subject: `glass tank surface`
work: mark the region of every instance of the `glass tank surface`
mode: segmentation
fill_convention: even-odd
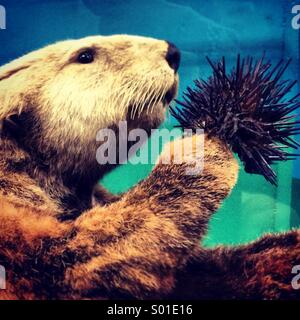
[[[72,38],[79,38],[90,35],[132,34],[164,39],[176,44],[182,55],[182,62],[179,70],[180,80],[179,101],[187,86],[193,86],[193,80],[200,78],[206,79],[211,73],[211,69],[206,60],[206,55],[215,61],[224,56],[229,66],[234,64],[238,54],[260,58],[263,54],[275,64],[281,59],[293,58],[285,75],[287,79],[299,80],[299,31],[296,19],[297,12],[292,11],[297,2],[284,0],[265,1],[253,0],[244,1],[236,0],[151,0],[130,0],[124,1],[110,0],[44,0],[0,0],[0,4],[5,8],[5,29],[0,30],[0,66],[28,52],[57,41]],[[241,166],[238,182],[232,193],[211,220],[209,231],[205,241],[206,245],[245,243],[255,239],[266,232],[276,232],[300,226],[300,160],[273,165],[278,177],[278,187],[272,186],[261,176],[246,174]],[[154,165],[139,165],[123,164],[106,176],[101,183],[114,193],[124,192],[148,175]],[[169,128],[177,124],[170,114],[163,126]],[[294,94],[300,89],[298,84],[290,94]]]

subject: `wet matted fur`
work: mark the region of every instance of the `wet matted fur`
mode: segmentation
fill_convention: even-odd
[[[120,120],[128,120],[130,128],[154,129],[163,121],[166,107],[177,91],[178,76],[166,61],[168,42],[148,38],[129,36],[96,37],[61,42],[31,53],[0,68],[0,118],[1,122],[0,165],[0,262],[7,270],[7,290],[0,290],[0,299],[32,299],[183,298],[263,298],[267,299],[288,298],[299,298],[299,291],[293,290],[291,284],[293,266],[300,263],[300,231],[291,231],[282,235],[269,235],[249,245],[231,248],[221,247],[209,250],[199,247],[199,242],[205,234],[209,219],[235,185],[238,174],[238,165],[230,150],[218,139],[205,136],[204,169],[199,175],[186,175],[186,169],[193,165],[194,148],[181,164],[164,164],[164,152],[150,176],[119,198],[97,186],[97,182],[112,166],[99,166],[95,157],[97,148],[96,133],[101,128],[114,128]],[[89,64],[80,64],[77,60],[78,55],[88,49],[93,52],[94,62]],[[172,143],[174,153],[180,140]]]

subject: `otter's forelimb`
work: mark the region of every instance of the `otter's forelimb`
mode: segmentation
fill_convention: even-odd
[[[171,292],[175,286],[177,270],[184,268],[188,259],[199,245],[199,241],[205,232],[210,217],[218,208],[223,200],[230,192],[236,181],[238,168],[232,153],[217,139],[206,138],[204,152],[204,169],[199,174],[187,175],[195,151],[193,148],[181,164],[164,163],[164,153],[148,178],[143,181],[126,194],[118,201],[106,206],[98,206],[84,213],[77,220],[64,223],[28,208],[21,209],[9,204],[0,212],[0,264],[4,265],[8,272],[9,290],[5,292],[6,296],[13,295],[19,298],[120,298],[124,297],[141,298],[162,298]],[[174,153],[177,149],[177,141],[172,143]]]

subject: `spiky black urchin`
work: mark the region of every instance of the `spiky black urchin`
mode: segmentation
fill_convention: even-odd
[[[207,81],[201,80],[196,80],[194,89],[188,87],[182,102],[177,101],[181,108],[171,109],[171,113],[178,121],[180,126],[185,129],[204,129],[207,134],[217,136],[230,146],[233,151],[237,153],[244,165],[247,172],[261,174],[272,184],[276,184],[276,174],[270,165],[276,161],[291,160],[297,155],[289,153],[286,148],[290,147],[296,149],[299,145],[291,136],[300,133],[300,128],[293,112],[300,107],[300,103],[297,99],[299,94],[289,99],[285,98],[297,81],[281,80],[282,76],[291,61],[285,63],[281,60],[274,68],[269,62],[264,62],[264,58],[255,61],[251,58],[241,59],[238,55],[236,66],[227,74],[224,57],[220,62],[214,63],[207,59],[213,70],[213,74]]]

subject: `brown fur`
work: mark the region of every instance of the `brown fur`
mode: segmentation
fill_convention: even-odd
[[[188,257],[197,246],[198,240],[205,229],[210,216],[234,185],[237,174],[237,165],[230,152],[216,140],[207,140],[205,153],[207,158],[213,157],[223,167],[207,166],[200,176],[187,176],[185,172],[190,160],[189,155],[181,165],[173,164],[167,165],[159,163],[148,178],[126,194],[118,201],[103,207],[97,206],[73,221],[63,223],[58,221],[53,213],[31,208],[19,209],[12,205],[6,204],[1,219],[2,234],[0,255],[2,264],[9,270],[14,270],[13,276],[9,273],[9,289],[20,298],[68,298],[77,297],[110,298],[128,296],[143,298],[152,297],[162,297],[168,294],[175,285],[174,271],[183,266]],[[44,272],[48,269],[49,275],[32,277],[32,271],[37,264]],[[227,174],[232,171],[232,178],[223,182],[223,176]],[[20,279],[24,272],[31,275]],[[23,245],[16,248],[14,244],[19,242]],[[167,181],[163,178],[167,175],[172,178]],[[219,183],[220,187],[216,190],[215,186]],[[17,273],[14,266],[17,261]],[[50,274],[56,281],[51,280]],[[206,181],[207,176],[211,177]]]
[[[196,175],[187,175],[186,170],[194,166],[195,148],[186,154],[181,164],[175,164],[176,152],[182,153],[179,139],[167,146],[150,176],[122,196],[116,197],[96,185],[99,178],[113,167],[96,165],[95,156],[95,129],[115,126],[119,120],[128,119],[131,128],[141,127],[147,129],[157,126],[162,121],[166,105],[163,94],[177,87],[177,76],[165,60],[167,42],[138,37],[115,36],[111,37],[95,37],[60,43],[32,53],[0,69],[0,95],[2,127],[0,145],[0,264],[6,268],[8,281],[7,290],[0,290],[0,299],[55,299],[160,298],[176,296],[179,287],[182,296],[188,293],[182,289],[181,281],[186,279],[186,271],[196,266],[195,273],[205,274],[207,281],[214,279],[206,269],[211,266],[227,271],[222,286],[228,285],[231,295],[247,298],[256,294],[268,298],[277,298],[281,288],[287,292],[286,271],[291,262],[297,262],[299,236],[292,244],[289,251],[276,244],[276,236],[269,236],[270,242],[257,253],[255,244],[238,248],[207,250],[199,249],[199,242],[205,233],[209,219],[232,189],[237,181],[238,166],[230,150],[216,138],[205,136],[204,170]],[[89,46],[98,53],[93,67],[75,64],[77,53]],[[231,285],[236,279],[236,270],[242,270],[248,263],[247,276],[241,276],[251,294],[241,293],[236,286]],[[267,266],[272,253],[278,258],[277,268],[284,279],[268,278],[268,272],[274,272]],[[197,281],[195,292],[209,292],[209,286]],[[110,95],[111,87],[120,89],[121,95]],[[170,150],[172,162],[163,164]],[[195,137],[183,139],[194,141]],[[280,237],[290,238],[289,234]]]
[[[173,299],[254,299],[258,300],[267,299],[300,299],[300,291],[293,288],[291,284],[292,280],[295,275],[291,273],[293,267],[300,264],[300,231],[294,230],[279,235],[269,234],[254,242],[247,245],[232,247],[220,247],[205,250],[201,249],[190,259],[185,269],[177,273],[177,285],[170,297]]]

